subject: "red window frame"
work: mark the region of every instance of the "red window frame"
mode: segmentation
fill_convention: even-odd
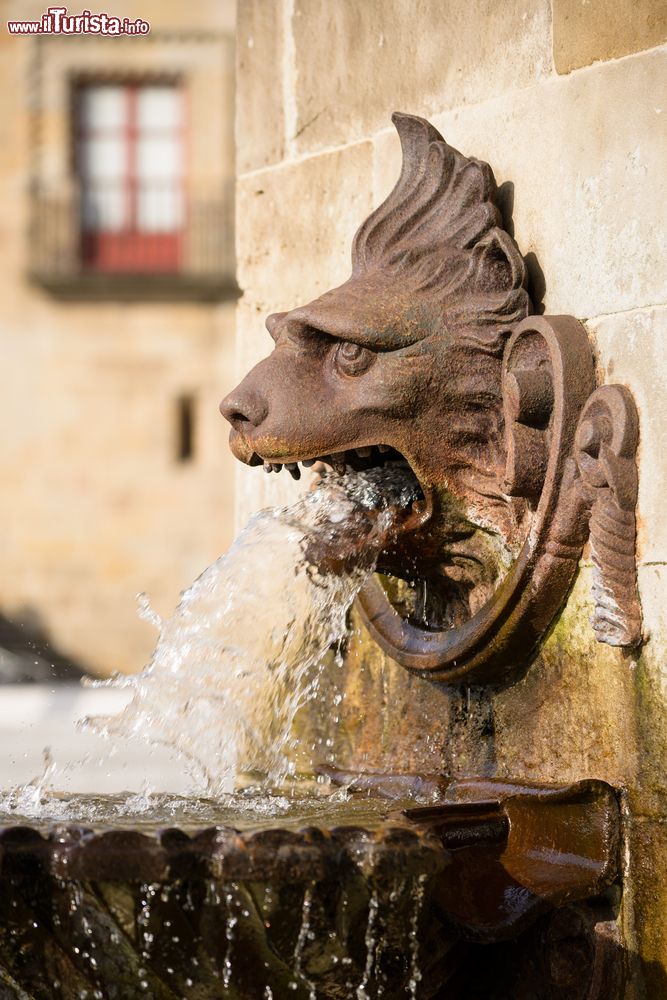
[[[139,81],[108,81],[112,85],[122,87],[126,103],[126,119],[123,134],[127,169],[122,181],[126,223],[121,230],[86,228],[82,215],[81,222],[81,258],[84,269],[107,273],[173,273],[181,270],[184,242],[185,220],[185,178],[183,169],[177,183],[182,207],[180,226],[171,230],[154,232],[142,230],[138,222],[138,205],[140,181],[137,171],[137,149],[140,136],[145,136],[148,130],[139,128],[137,120],[137,95],[141,88],[157,84],[172,86],[180,91],[183,111],[180,127],[170,131],[178,136],[183,156],[185,152],[186,108],[183,89],[177,81],[143,80]],[[77,85],[74,107],[75,167],[82,193],[88,181],[81,167],[79,152],[82,143],[88,136],[103,134],[105,129],[85,126],[82,120],[80,98],[87,87],[107,85],[107,81],[91,79]]]

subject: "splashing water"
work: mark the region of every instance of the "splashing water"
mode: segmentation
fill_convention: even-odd
[[[199,791],[213,798],[232,790],[239,775],[252,774],[277,785],[291,772],[287,752],[293,716],[315,689],[326,652],[345,636],[347,611],[398,526],[401,515],[418,495],[416,482],[407,468],[392,465],[322,480],[318,487],[287,508],[263,510],[253,517],[226,554],[217,560],[184,592],[174,614],[164,621],[152,612],[143,597],[140,613],[160,629],[154,654],[142,674],[109,682],[134,689],[131,702],[118,716],[83,719],[83,727],[114,739],[132,738],[173,747],[188,760]]]
[[[50,747],[45,747],[42,752],[43,766],[41,773],[28,783],[10,792],[7,804],[11,804],[11,808],[27,815],[39,810],[45,791],[48,787],[50,780],[56,769],[56,764],[52,756]],[[1,804],[5,805],[5,796]]]

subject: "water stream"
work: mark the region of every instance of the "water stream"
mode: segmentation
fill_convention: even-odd
[[[387,805],[370,799],[350,800],[345,792],[294,800],[286,790],[294,770],[293,723],[299,708],[316,696],[322,669],[342,669],[342,657],[329,655],[345,638],[349,607],[418,493],[413,476],[399,465],[324,478],[317,487],[287,508],[263,510],[252,518],[228,552],[205,570],[183,594],[172,616],[162,621],[142,599],[141,611],[160,631],[152,658],[140,674],[102,683],[130,689],[130,702],[118,715],[86,718],[81,727],[110,741],[140,740],[149,746],[159,743],[177,751],[191,773],[193,797],[152,795],[145,789],[115,796],[60,795],[50,790],[57,779],[57,761],[46,751],[43,774],[28,784],[0,794],[0,813],[13,824],[28,823],[45,828],[66,821],[147,831],[174,825],[187,832],[213,824],[243,827],[323,825],[375,826],[383,822]],[[383,970],[383,937],[390,908],[404,908],[400,947],[408,996],[417,997],[419,984],[419,918],[424,892],[423,880],[407,879],[407,895],[370,886],[368,900],[349,924],[347,889],[341,890],[338,915],[328,912],[322,886],[314,882],[304,883],[291,962],[286,968],[286,986],[300,1000],[317,1000],[324,972],[359,1000],[384,997],[392,974]],[[189,996],[199,976],[212,976],[232,998],[236,996],[236,977],[243,974],[248,935],[273,934],[271,916],[280,887],[266,886],[254,905],[247,887],[232,881],[210,882],[200,903],[181,907],[198,911],[197,920],[213,920],[220,960],[199,951],[190,955],[187,976],[169,949],[181,947],[180,933],[165,918],[172,894],[186,893],[186,888],[147,882],[140,887],[136,912],[136,953],[128,976],[150,995],[154,967],[169,981],[179,976],[181,994]],[[75,883],[67,887],[69,919],[76,920],[76,953],[86,959],[86,975],[97,976],[97,960],[106,961],[96,928],[88,923],[89,896]],[[279,996],[267,960],[262,1000]],[[348,938],[359,933],[362,947],[355,965],[348,952]],[[328,747],[319,747],[320,760],[327,758]]]
[[[220,801],[243,781],[265,788],[281,786],[294,771],[297,743],[292,723],[300,707],[316,696],[324,667],[340,671],[343,657],[332,654],[345,638],[349,607],[418,493],[416,481],[406,466],[387,465],[360,472],[324,475],[316,487],[286,508],[268,508],[253,516],[227,552],[214,562],[184,591],[174,613],[163,621],[151,608],[147,597],[141,595],[139,613],[158,628],[158,639],[151,660],[140,674],[88,682],[90,686],[118,688],[129,698],[125,708],[115,715],[85,717],[79,724],[83,731],[103,738],[108,747],[107,765],[119,746],[138,741],[151,753],[157,745],[177,753],[188,776],[188,795]],[[85,818],[67,812],[66,801],[47,794],[58,786],[58,775],[73,769],[71,761],[63,768],[46,747],[43,772],[27,784],[0,794],[0,811],[53,820]],[[149,788],[141,784],[124,803],[107,802],[111,818],[123,810],[134,818],[153,805]],[[320,759],[309,763],[300,745],[300,767],[332,760],[329,747],[316,748]],[[75,795],[70,804],[92,818],[93,799],[77,803]]]
[[[143,613],[159,627],[159,638],[149,665],[138,675],[105,682],[132,688],[133,696],[127,708],[115,717],[86,719],[83,726],[113,740],[138,739],[175,748],[189,763],[198,793],[214,798],[231,790],[240,775],[251,774],[278,785],[292,769],[287,751],[294,714],[315,690],[325,654],[345,637],[348,609],[415,494],[414,478],[401,467],[388,467],[324,478],[318,486],[287,508],[263,510],[252,518],[227,553],[205,570],[183,594],[174,614],[163,622],[143,604]]]

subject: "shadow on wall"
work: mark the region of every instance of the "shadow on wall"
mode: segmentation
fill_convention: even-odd
[[[0,614],[0,684],[33,683],[43,683],[55,681],[79,679],[87,673],[83,666],[61,652],[50,640],[42,622],[39,612],[32,608],[24,608],[12,619]]]
[[[531,251],[523,256],[529,279],[529,292],[533,305],[534,314],[542,315],[545,310],[543,302],[546,291],[546,280],[542,269],[535,253]],[[502,225],[512,238],[516,238],[513,220],[514,196],[514,182],[506,181],[498,187],[497,196],[497,204],[502,216]]]

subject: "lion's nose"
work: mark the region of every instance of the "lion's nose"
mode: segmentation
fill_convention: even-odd
[[[255,427],[259,426],[266,417],[268,412],[268,403],[262,394],[255,389],[241,383],[220,402],[220,412],[232,425],[236,429],[241,429],[244,424],[249,424]]]

